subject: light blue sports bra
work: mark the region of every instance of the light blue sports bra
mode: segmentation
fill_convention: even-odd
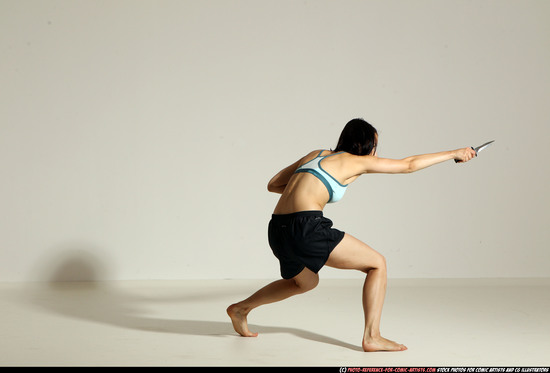
[[[329,199],[328,203],[332,203],[337,202],[342,198],[347,188],[348,184],[344,185],[340,184],[335,178],[324,170],[321,165],[322,160],[333,155],[339,154],[344,152],[340,152],[324,156],[320,156],[324,150],[321,150],[317,156],[317,157],[299,167],[295,172],[296,173],[306,172],[314,175],[323,182],[327,189],[329,193]]]

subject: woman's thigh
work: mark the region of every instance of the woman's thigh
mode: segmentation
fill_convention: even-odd
[[[385,258],[379,253],[366,244],[354,237],[346,233],[342,240],[334,249],[331,253],[326,263],[328,266],[340,269],[354,269],[366,272],[371,269],[386,267]]]

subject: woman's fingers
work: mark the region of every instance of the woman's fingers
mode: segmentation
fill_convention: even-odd
[[[460,163],[467,162],[477,156],[476,152],[470,147],[466,148],[464,148],[460,150],[458,154],[459,156],[458,162]]]

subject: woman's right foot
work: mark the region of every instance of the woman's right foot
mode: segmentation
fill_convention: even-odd
[[[407,347],[403,345],[390,340],[386,339],[382,337],[375,337],[373,338],[363,339],[362,345],[364,352],[388,351],[403,351],[407,350]]]
[[[231,319],[234,328],[236,332],[242,336],[247,337],[256,337],[259,333],[253,333],[249,331],[247,321],[247,311],[245,314],[244,310],[239,307],[238,304],[233,304],[226,309],[227,313]]]

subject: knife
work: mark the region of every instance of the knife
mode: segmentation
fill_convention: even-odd
[[[487,142],[477,147],[471,147],[476,153],[476,157],[478,154],[478,153],[486,148],[496,140],[492,140],[492,141]],[[455,163],[459,163],[461,161],[455,160]]]

